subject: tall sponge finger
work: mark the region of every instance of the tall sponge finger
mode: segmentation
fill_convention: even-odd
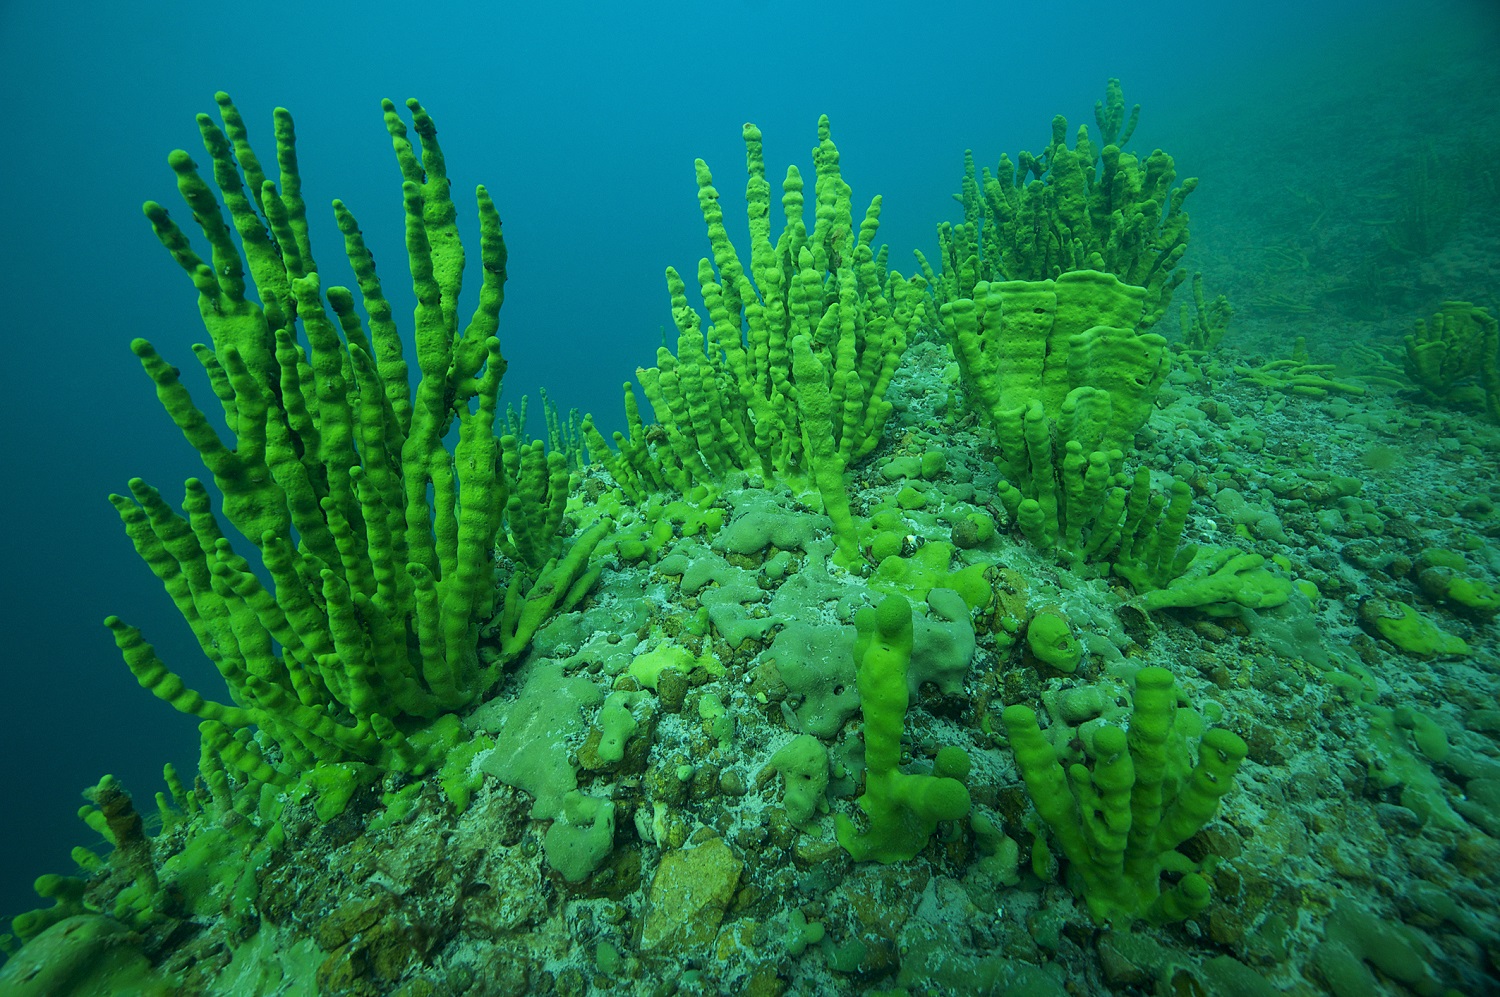
[[[119,617],[111,615],[103,623],[110,629],[126,663],[141,686],[182,712],[207,720],[212,720],[233,728],[250,726],[253,722],[250,711],[204,699],[199,693],[187,687],[181,678],[167,668],[157,655],[152,645],[144,640],[139,629],[124,623]]]

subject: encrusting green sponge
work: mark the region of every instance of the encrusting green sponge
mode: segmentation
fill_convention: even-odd
[[[1066,614],[1058,607],[1046,607],[1036,612],[1027,626],[1025,635],[1028,647],[1036,660],[1058,671],[1068,673],[1075,672],[1082,658],[1083,648],[1073,633],[1071,624]]]

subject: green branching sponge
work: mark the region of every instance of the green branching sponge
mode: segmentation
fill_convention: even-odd
[[[1209,883],[1176,848],[1212,820],[1248,748],[1239,736],[1217,727],[1205,733],[1198,747],[1198,762],[1180,786],[1171,778],[1168,746],[1177,702],[1172,675],[1165,668],[1149,667],[1138,672],[1129,731],[1113,726],[1100,727],[1092,739],[1093,766],[1074,764],[1065,771],[1053,747],[1040,730],[1035,712],[1024,704],[1007,707],[1002,717],[1018,767],[1036,810],[1052,831],[1069,864],[1069,878],[1097,921],[1123,923],[1142,917],[1159,922],[1180,920],[1203,908],[1209,900]],[[1162,890],[1163,872],[1183,874],[1171,888]]]
[[[1201,273],[1195,272],[1192,279],[1193,307],[1183,304],[1180,309],[1180,327],[1186,349],[1192,354],[1207,353],[1220,345],[1235,310],[1226,295],[1220,294],[1210,302],[1205,299]]]
[[[220,93],[221,129],[205,114],[198,121],[217,196],[185,151],[169,157],[180,191],[212,252],[202,259],[161,205],[148,201],[144,210],[159,240],[193,281],[211,344],[195,347],[230,432],[225,441],[179,379],[179,373],[144,339],[131,344],[168,414],[201,457],[224,499],[219,519],[204,483],[189,480],[181,514],[138,478],[128,496],[111,496],[135,548],[162,583],[226,683],[230,702],[209,701],[168,670],[136,629],[113,617],[106,621],[138,682],[171,705],[201,719],[209,788],[223,801],[228,781],[285,787],[318,766],[355,761],[409,771],[431,767],[405,735],[426,721],[476,701],[551,610],[577,595],[593,547],[609,529],[603,521],[565,553],[554,544],[567,469],[493,435],[504,362],[495,336],[507,272],[499,214],[484,187],[478,187],[480,284],[472,315],[461,325],[458,303],[465,263],[448,176],[432,119],[417,101],[408,101],[418,145],[390,101],[383,111],[401,173],[409,269],[417,304],[413,322],[418,384],[412,392],[402,338],[354,216],[341,202],[333,205],[358,290],[323,285],[308,238],[290,115],[276,110],[277,182],[265,176],[234,103]],[[508,509],[510,542],[522,562],[502,600],[501,656],[479,659],[479,628],[496,612],[495,546]],[[257,548],[263,570],[254,569],[240,538]]]
[[[591,453],[634,498],[651,491],[712,487],[734,470],[820,494],[834,524],[842,555],[848,557],[855,543],[842,486],[843,470],[876,448],[893,407],[884,397],[898,361],[927,310],[926,281],[886,270],[884,252],[874,246],[882,203],[877,195],[857,221],[826,116],[819,121],[812,195],[814,214],[811,230],[804,219],[804,176],[792,166],[781,185],[782,231],[772,239],[772,185],[767,176],[760,129],[745,124],[749,253],[745,258],[730,240],[718,192],[707,164],[696,161],[699,201],[713,255],[700,261],[695,276],[703,314],[689,302],[688,287],[695,277],[668,268],[667,283],[677,336],[675,352],[663,344],[652,367],[638,369],[637,378],[657,422],[646,427],[634,394],[626,385],[627,434],[616,434],[617,456],[587,418],[582,426]]]
[[[1094,113],[1104,145],[1099,148],[1089,137],[1086,125],[1079,128],[1073,148],[1068,148],[1068,121],[1060,115],[1052,120],[1051,141],[1040,156],[1022,150],[1014,163],[1003,154],[995,171],[977,171],[972,154],[966,154],[961,194],[965,222],[938,227],[943,272],[939,276],[923,261],[941,303],[975,295],[975,285],[982,281],[1041,280],[1078,270],[1104,271],[1142,289],[1144,300],[1141,329],[1159,322],[1186,273],[1176,269],[1186,250],[1189,235],[1188,216],[1182,206],[1199,181],[1190,177],[1177,186],[1173,157],[1158,149],[1142,159],[1124,150],[1140,117],[1137,104],[1127,120],[1119,81],[1111,79]]]
[[[1271,360],[1258,366],[1237,365],[1233,368],[1237,375],[1266,389],[1317,398],[1322,398],[1334,393],[1358,396],[1365,394],[1367,389],[1362,385],[1333,378],[1328,375],[1337,369],[1337,365],[1313,363],[1307,351],[1305,337],[1299,336],[1294,340],[1290,357]]]
[[[1414,332],[1405,337],[1405,371],[1426,402],[1462,407],[1482,401],[1492,414],[1500,412],[1500,376],[1496,372],[1497,359],[1500,355],[1500,322],[1483,308],[1464,301],[1447,301],[1428,321],[1416,320]]]
[[[938,752],[932,775],[913,775],[899,771],[903,720],[908,704],[907,673],[914,641],[911,606],[903,596],[895,595],[857,613],[855,654],[864,723],[866,790],[857,802],[869,819],[869,828],[862,833],[845,814],[836,815],[836,835],[840,844],[858,861],[870,860],[887,863],[911,859],[923,849],[939,821],[956,820],[969,813],[971,799],[963,780],[969,769],[968,756],[959,748],[943,748]]]

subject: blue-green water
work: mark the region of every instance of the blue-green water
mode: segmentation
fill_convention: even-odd
[[[1496,312],[1495,16],[1478,4],[1263,10],[1219,19],[1026,11],[819,8],[745,3],[595,11],[362,10],[359,20],[273,10],[255,19],[169,8],[145,21],[111,9],[0,13],[6,83],[15,100],[3,302],[14,373],[5,418],[11,504],[6,740],[11,807],[0,911],[28,910],[38,874],[80,874],[68,850],[108,847],[77,817],[78,791],[113,772],[145,815],[160,898],[141,901],[138,869],[117,855],[80,902],[106,941],[41,961],[118,972],[193,992],[288,993],[927,993],[1483,993],[1493,988],[1497,655],[1485,587],[1496,584],[1496,426],[1485,410],[1482,355],[1452,389],[1425,386],[1404,339],[1453,299]],[[469,256],[468,312],[479,280],[473,185],[486,184],[504,221],[508,282],[498,335],[508,364],[502,406],[531,395],[529,432],[544,436],[537,385],[562,411],[590,412],[605,436],[627,427],[619,386],[678,342],[660,274],[675,266],[705,322],[695,262],[708,252],[692,161],[712,168],[731,238],[746,259],[742,122],[760,126],[772,190],[793,163],[812,184],[817,115],[828,113],[857,220],[876,193],[889,270],[951,275],[934,229],[957,220],[965,148],[982,168],[1046,146],[1054,114],[1090,128],[1108,76],[1144,108],[1127,152],[1171,154],[1178,179],[1198,177],[1181,275],[1201,274],[1206,306],[1223,294],[1233,314],[1207,353],[1173,349],[1122,464],[1191,489],[1183,541],[1258,555],[1285,597],[1279,605],[1144,609],[1139,580],[1037,549],[1002,501],[995,434],[940,322],[941,286],[932,289],[885,395],[894,407],[847,473],[858,557],[839,558],[824,496],[805,473],[727,474],[639,554],[619,539],[660,512],[620,496],[597,461],[576,473],[564,532],[613,515],[592,587],[504,661],[486,721],[501,740],[538,677],[560,669],[580,698],[544,736],[510,746],[613,808],[574,812],[585,858],[548,856],[560,813],[478,741],[466,807],[435,776],[365,779],[345,809],[266,791],[254,815],[209,814],[161,829],[153,802],[167,760],[187,779],[198,769],[197,722],[138,688],[97,619],[120,613],[191,686],[218,700],[229,694],[103,500],[137,474],[179,500],[181,479],[205,473],[156,403],[128,343],[145,335],[209,403],[189,345],[205,338],[189,285],[136,212],[151,197],[192,228],[163,158],[176,147],[207,163],[190,116],[231,91],[272,178],[271,107],[289,107],[323,284],[351,283],[327,205],[337,196],[357,214],[401,323],[411,314],[397,172],[377,99],[417,94],[436,117]],[[1099,894],[1031,803],[1001,711],[1032,706],[1060,758],[1099,767],[1098,729],[1129,727],[1141,667],[1167,667],[1178,689],[1173,768],[1184,778],[1205,726],[1235,731],[1248,751],[1219,810],[1163,862],[1168,892],[1191,866],[1213,890],[1208,904],[1185,919],[1139,911],[1103,927]],[[919,612],[899,771],[925,775],[942,746],[965,749],[969,808],[896,863],[854,862],[836,835],[836,817],[861,821],[870,723],[858,695],[855,611],[899,591]],[[1051,668],[1024,635],[1062,615],[1082,653],[1074,671]],[[1192,281],[1179,286],[1153,330],[1180,345]],[[684,655],[652,689],[631,661],[665,647]],[[253,869],[214,888],[186,871],[209,860]],[[813,737],[831,759],[801,797],[784,788],[823,758],[798,737]],[[634,729],[601,703],[609,691],[628,692]],[[1402,646],[1384,620],[1436,627]],[[599,740],[619,735],[621,758],[600,757]],[[938,579],[892,581],[899,564]]]

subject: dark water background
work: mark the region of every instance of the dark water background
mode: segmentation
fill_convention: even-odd
[[[81,789],[112,771],[150,812],[165,760],[188,776],[196,770],[197,723],[138,689],[99,620],[112,612],[141,627],[169,665],[213,698],[223,687],[157,583],[130,548],[104,496],[140,475],[177,501],[183,478],[203,474],[127,348],[133,336],[149,337],[172,363],[193,367],[189,345],[205,338],[189,282],[156,243],[138,207],[156,198],[186,223],[165,154],[183,147],[205,162],[193,120],[222,88],[236,99],[268,168],[272,107],[292,110],[315,251],[327,283],[347,283],[327,203],[338,196],[358,215],[399,317],[411,315],[402,248],[399,179],[377,101],[418,96],[436,117],[466,237],[474,236],[472,186],[487,184],[504,218],[510,277],[501,328],[508,402],[545,386],[562,409],[592,410],[606,433],[621,422],[620,384],[652,360],[668,315],[662,268],[691,272],[707,248],[692,175],[695,156],[713,167],[733,233],[743,242],[743,121],[761,126],[773,180],[792,162],[808,173],[818,114],[829,114],[858,212],[875,192],[886,196],[880,234],[895,268],[910,272],[912,249],[935,252],[934,224],[953,217],[965,147],[982,163],[1045,145],[1054,113],[1085,124],[1110,75],[1145,109],[1132,147],[1176,154],[1179,176],[1201,175],[1188,265],[1239,299],[1242,335],[1270,342],[1287,330],[1287,295],[1315,310],[1290,314],[1336,338],[1341,314],[1393,329],[1454,295],[1496,303],[1494,255],[1443,265],[1382,257],[1379,203],[1423,152],[1465,142],[1474,159],[1460,179],[1474,206],[1496,203],[1499,17],[1493,2],[1267,2],[1204,14],[1210,5],[719,3],[258,5],[255,9],[174,3],[0,4],[0,85],[7,127],[0,167],[0,332],[8,390],[0,394],[5,527],[0,532],[0,917],[35,905],[29,884],[40,872],[72,872],[69,848],[97,840],[74,816]],[[1329,292],[1328,271],[1377,266],[1391,302]],[[1291,240],[1310,262],[1288,275],[1264,264],[1265,250]],[[1491,211],[1461,223],[1468,236],[1495,223]]]

